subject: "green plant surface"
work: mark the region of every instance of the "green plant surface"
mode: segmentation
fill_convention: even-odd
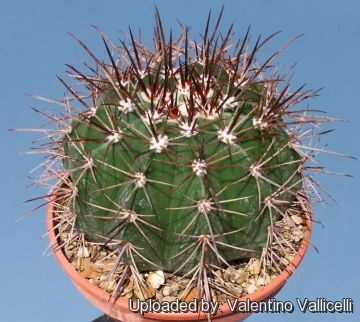
[[[203,245],[207,243],[208,261],[217,266],[233,260],[260,255],[268,240],[268,229],[280,216],[302,187],[302,175],[299,169],[303,159],[291,145],[290,139],[282,120],[282,109],[287,99],[269,94],[265,83],[254,79],[243,86],[235,85],[226,61],[219,60],[216,65],[209,61],[207,71],[199,61],[188,63],[169,73],[169,66],[160,64],[148,64],[145,75],[135,72],[125,75],[117,70],[109,79],[102,79],[95,95],[95,107],[72,121],[70,130],[63,139],[64,158],[63,165],[69,173],[77,193],[73,210],[76,214],[76,228],[90,240],[99,242],[114,241],[130,243],[139,251],[128,262],[134,260],[139,270],[189,271],[202,261]],[[274,199],[281,204],[276,212],[266,205]],[[197,172],[192,164],[198,161],[203,162],[204,171]],[[271,116],[269,122],[261,122],[261,117],[267,110]],[[162,147],[154,145],[152,140],[161,142],[164,137],[168,138]],[[260,126],[255,123],[260,118]]]

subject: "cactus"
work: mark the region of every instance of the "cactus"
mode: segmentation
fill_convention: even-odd
[[[260,69],[237,71],[239,66],[248,65],[242,47],[234,62],[225,56],[224,49],[228,39],[226,38],[214,57],[209,42],[198,55],[178,54],[171,43],[161,45],[155,59],[133,42],[134,51],[126,50],[132,61],[129,69],[123,72],[113,60],[110,71],[103,70],[107,77],[96,80],[85,79],[93,88],[94,106],[86,113],[72,121],[70,130],[63,139],[64,158],[63,165],[70,176],[77,194],[72,208],[76,215],[76,228],[90,240],[96,242],[116,241],[130,244],[138,251],[132,257],[140,270],[189,271],[199,264],[203,251],[208,248],[209,263],[217,264],[260,254],[267,241],[269,226],[279,218],[281,211],[273,212],[265,205],[275,199],[287,207],[302,187],[301,156],[291,145],[291,139],[282,120],[289,99],[284,93],[277,95],[274,90],[276,81],[259,81],[256,77]],[[144,67],[140,59],[144,54],[146,62]],[[184,58],[177,66],[174,61]]]
[[[127,265],[135,266],[137,271],[161,270],[173,273],[199,275],[204,282],[214,267],[225,267],[235,260],[260,256],[271,247],[273,227],[293,205],[319,199],[314,187],[318,185],[307,170],[323,171],[319,168],[308,167],[307,163],[321,150],[302,143],[322,134],[316,131],[321,123],[333,119],[312,115],[308,109],[293,110],[293,106],[308,98],[316,96],[317,91],[299,89],[289,93],[290,82],[285,80],[289,70],[280,76],[272,63],[292,40],[261,65],[257,65],[255,58],[257,52],[274,34],[261,42],[260,38],[250,50],[249,29],[244,38],[231,45],[232,25],[225,36],[219,37],[217,31],[221,14],[212,33],[209,29],[210,15],[200,44],[191,40],[185,27],[178,38],[166,41],[159,15],[156,9],[155,52],[151,51],[129,34],[130,46],[122,42],[119,48],[100,31],[109,57],[109,64],[99,61],[79,39],[74,37],[95,62],[96,68],[85,65],[93,75],[87,76],[71,65],[69,76],[81,83],[72,85],[60,79],[72,96],[57,103],[66,109],[59,116],[43,114],[58,126],[55,131],[47,136],[51,138],[50,147],[45,149],[50,158],[44,163],[46,175],[42,179],[46,181],[56,178],[60,181],[53,192],[59,205],[66,197],[64,218],[69,215],[74,217],[74,228],[89,241],[100,243],[118,252],[119,259]],[[83,86],[87,92],[77,90],[78,85]]]

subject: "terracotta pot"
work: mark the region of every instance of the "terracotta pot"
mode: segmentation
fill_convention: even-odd
[[[110,297],[108,293],[103,294],[101,289],[93,285],[86,279],[79,274],[65,256],[62,250],[58,250],[54,251],[58,245],[53,228],[53,205],[50,203],[48,207],[47,218],[47,229],[49,238],[56,258],[60,265],[79,291],[93,304],[105,313],[110,315],[114,322],[141,322],[148,321],[153,322],[176,321],[208,321],[206,313],[201,312],[197,313],[190,312],[184,313],[167,313],[163,312],[159,313],[145,313],[144,316],[129,310],[127,301],[119,298],[111,311],[111,306],[108,302]],[[250,302],[255,302],[266,301],[272,298],[279,292],[293,272],[299,265],[306,252],[309,242],[312,227],[310,218],[306,223],[306,231],[298,253],[288,267],[281,274],[260,290],[239,299],[239,301],[246,301],[248,298]],[[235,314],[231,311],[229,306],[225,303],[220,306],[222,313],[218,311],[217,315],[211,317],[212,321],[221,322],[231,322],[240,321],[251,315],[237,310]]]

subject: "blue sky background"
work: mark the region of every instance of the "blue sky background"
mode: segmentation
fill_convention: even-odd
[[[100,36],[90,25],[96,25],[115,41],[121,37],[119,30],[128,31],[128,25],[135,31],[141,28],[143,42],[151,47],[154,22],[154,3],[158,6],[167,36],[171,28],[176,32],[180,31],[176,18],[191,28],[190,35],[197,40],[204,29],[208,13],[211,8],[215,19],[223,3],[225,8],[220,30],[226,32],[231,23],[235,22],[235,39],[243,36],[250,24],[253,42],[260,34],[264,38],[276,31],[283,31],[264,47],[257,58],[262,62],[291,38],[300,34],[306,34],[288,48],[277,61],[289,68],[296,61],[293,80],[293,90],[307,82],[306,89],[324,88],[318,98],[309,101],[312,108],[326,111],[331,117],[344,119],[350,122],[325,125],[325,129],[337,129],[323,138],[322,143],[329,143],[329,150],[352,155],[360,160],[360,136],[359,132],[360,112],[359,80],[360,68],[360,2],[356,0],[313,1],[263,0],[243,1],[156,0],[152,1],[140,0],[123,1],[117,0],[82,0],[42,1],[13,0],[0,2],[0,95],[2,103],[0,122],[1,137],[0,186],[1,219],[0,232],[0,322],[43,321],[62,322],[66,321],[89,322],[102,314],[84,299],[72,285],[53,258],[42,255],[48,243],[47,239],[38,240],[45,232],[45,208],[15,224],[15,220],[36,205],[23,203],[28,199],[44,194],[45,190],[40,187],[24,188],[32,182],[28,179],[29,171],[40,163],[40,155],[15,155],[16,152],[28,150],[36,136],[30,133],[7,132],[9,128],[37,127],[44,121],[29,108],[55,108],[24,95],[30,93],[54,99],[60,99],[66,91],[55,76],[68,70],[65,63],[81,66],[74,55],[90,60],[83,50],[67,32],[71,32],[84,41],[96,55],[108,61]],[[331,176],[318,176],[317,180],[335,197],[340,205],[322,207],[318,204],[313,208],[325,226],[315,225],[312,238],[319,254],[311,246],[298,271],[298,276],[294,276],[278,295],[276,300],[291,301],[295,304],[295,313],[289,314],[254,315],[247,321],[354,321],[360,318],[360,298],[359,245],[360,213],[359,161],[326,155],[317,158],[327,170],[350,173],[354,178]],[[302,314],[295,303],[297,298],[315,300],[318,296],[334,301],[349,297],[354,301],[355,314]]]

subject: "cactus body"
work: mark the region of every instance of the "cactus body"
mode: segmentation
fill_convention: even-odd
[[[34,110],[47,119],[45,126],[29,131],[45,133],[43,141],[34,151],[47,154],[40,166],[45,171],[33,182],[50,188],[48,194],[31,200],[45,199],[41,206],[49,205],[57,245],[54,251],[63,248],[68,259],[85,278],[91,277],[91,282],[111,294],[112,308],[118,298],[135,297],[140,300],[170,301],[172,297],[188,302],[198,298],[218,302],[249,294],[272,281],[274,276],[290,269],[297,260],[299,247],[304,251],[313,215],[309,205],[315,202],[323,202],[322,193],[333,199],[313,177],[319,173],[340,174],[327,171],[314,160],[317,154],[324,153],[346,156],[318,146],[318,139],[328,132],[321,128],[322,123],[342,121],[320,115],[306,107],[298,107],[298,103],[317,95],[318,90],[290,90],[290,80],[285,80],[293,67],[281,74],[275,60],[293,39],[259,65],[255,55],[276,33],[250,47],[249,29],[243,39],[230,43],[233,25],[225,35],[217,35],[222,11],[212,33],[210,29],[210,13],[200,43],[189,39],[188,28],[183,28],[178,38],[166,41],[159,14],[155,7],[154,51],[150,50],[134,38],[130,29],[128,45],[123,41],[117,46],[100,31],[110,63],[99,60],[80,40],[73,36],[91,57],[95,66],[82,60],[90,75],[68,64],[70,81],[59,78],[69,93],[59,101],[31,95],[36,98],[61,106],[63,110],[54,112]]]
[[[268,240],[269,229],[294,199],[298,191],[302,188],[301,157],[292,145],[292,136],[283,119],[288,97],[275,92],[273,83],[260,80],[254,71],[232,65],[232,59],[208,53],[205,60],[200,57],[177,54],[177,59],[168,59],[176,54],[169,44],[167,49],[159,50],[157,58],[149,58],[145,68],[133,61],[130,68],[123,70],[113,62],[111,68],[102,79],[90,82],[92,88],[93,106],[72,121],[71,128],[63,138],[62,146],[64,153],[63,165],[70,175],[77,193],[71,206],[76,216],[76,228],[90,240],[98,242],[118,243],[119,248],[131,244],[136,251],[124,259],[127,263],[134,261],[140,271],[160,269],[171,272],[187,272],[203,262],[218,266],[233,260],[260,255]],[[184,60],[176,65],[173,61],[180,60],[180,55]]]

